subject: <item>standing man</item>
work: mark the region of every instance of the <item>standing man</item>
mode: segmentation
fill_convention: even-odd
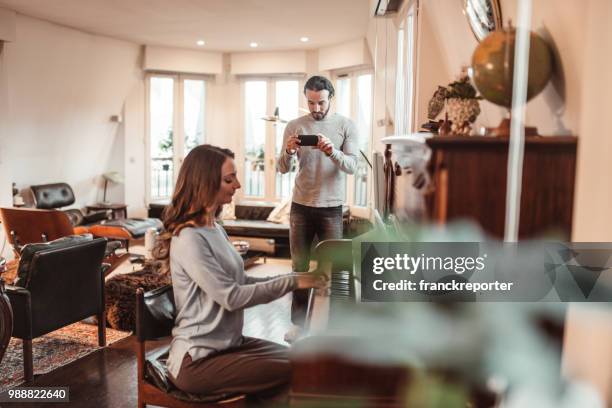
[[[283,141],[284,148],[278,160],[278,169],[282,174],[291,170],[293,160],[297,158],[299,165],[294,185],[290,215],[290,247],[293,271],[298,272],[307,272],[309,267],[311,247],[316,234],[319,241],[342,238],[342,206],[345,196],[345,173],[352,174],[356,171],[358,150],[357,143],[358,135],[356,126],[352,120],[335,113],[329,114],[332,99],[334,95],[333,85],[327,78],[320,76],[313,76],[305,83],[304,92],[310,113],[289,122],[285,129]],[[292,309],[292,320],[295,325],[303,326],[308,299],[308,290],[294,290]],[[318,135],[318,144],[312,147],[300,146],[298,134]],[[290,333],[285,337],[293,337]]]

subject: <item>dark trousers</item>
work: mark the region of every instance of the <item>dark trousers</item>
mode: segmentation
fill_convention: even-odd
[[[311,207],[298,204],[293,201],[290,212],[290,247],[293,272],[308,272],[313,241],[316,235],[318,242],[329,239],[341,239],[343,231],[342,216],[342,206],[330,207]],[[293,298],[291,314],[292,322],[297,325],[303,325],[308,301],[308,290],[295,290],[293,294]]]
[[[218,395],[225,394],[234,395],[245,394],[255,401],[280,401],[287,398],[291,377],[291,368],[287,348],[279,344],[255,338],[244,337],[242,345],[193,361],[188,353],[185,354],[177,379],[171,379],[177,388],[190,393],[209,395]]]

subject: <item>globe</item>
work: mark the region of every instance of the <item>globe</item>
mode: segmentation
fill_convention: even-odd
[[[512,92],[515,42],[516,31],[513,27],[508,29],[495,31],[488,35],[476,48],[472,57],[473,81],[483,98],[495,104],[510,108],[512,103]],[[530,32],[530,48],[527,93],[527,100],[531,99],[543,90],[552,75],[553,65],[553,58],[551,50],[547,43],[537,34]]]

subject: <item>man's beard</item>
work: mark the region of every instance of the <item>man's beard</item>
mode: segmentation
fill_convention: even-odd
[[[324,119],[328,113],[331,107],[331,105],[330,105],[325,112],[311,112],[311,116],[316,120],[319,121]]]

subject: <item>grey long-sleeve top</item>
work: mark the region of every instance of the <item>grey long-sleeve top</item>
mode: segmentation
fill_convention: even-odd
[[[315,147],[301,147],[297,154],[299,166],[295,181],[292,200],[299,204],[314,207],[332,207],[344,204],[345,188],[345,173],[353,174],[357,168],[358,148],[357,144],[358,134],[356,126],[352,120],[338,114],[329,114],[326,118],[320,121],[313,119],[311,115],[306,115],[291,121],[286,126],[283,139],[283,149],[277,161],[277,168],[282,173],[287,173],[291,168],[296,155],[289,155],[284,148],[290,135],[295,133],[302,134],[322,134],[330,139],[334,146],[332,153],[329,157]]]
[[[284,295],[295,288],[294,278],[288,275],[271,278],[253,278],[245,275],[243,260],[234,248],[222,227],[215,223],[214,227],[185,228],[171,240],[170,253],[170,265],[174,295],[177,311],[167,366],[171,374],[177,378],[185,353],[189,353],[193,361],[215,352],[240,345],[242,341],[243,317],[243,308],[269,302]]]

